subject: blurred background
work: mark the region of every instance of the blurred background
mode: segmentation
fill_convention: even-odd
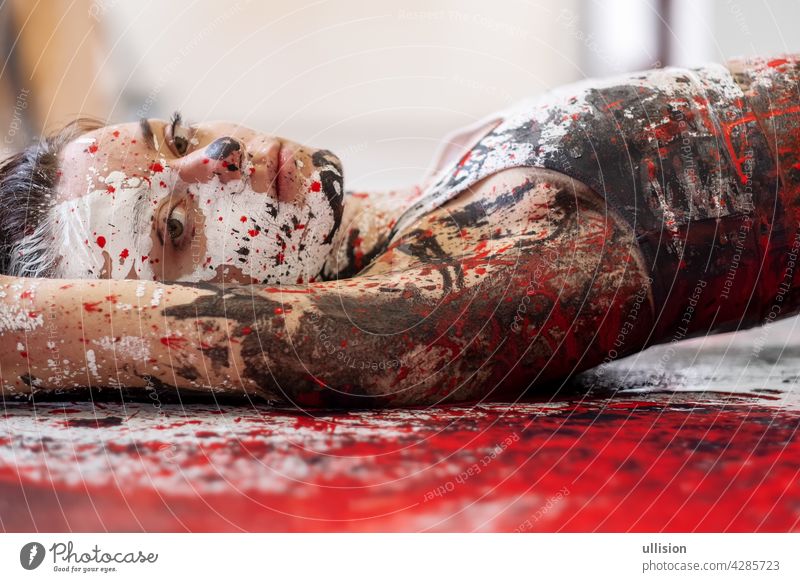
[[[671,64],[696,64],[738,56],[800,50],[800,36],[794,31],[800,19],[800,2],[793,0],[574,0],[548,1],[408,0],[404,2],[349,0],[200,0],[177,2],[153,0],[7,0],[0,6],[0,40],[4,55],[0,78],[0,130],[4,130],[0,154],[9,154],[42,132],[54,129],[80,114],[115,122],[145,116],[167,116],[178,107],[189,120],[229,119],[296,140],[333,149],[344,159],[350,188],[385,188],[412,184],[422,176],[438,143],[447,132],[516,101],[573,80]]]
[[[112,122],[164,116],[179,108],[188,120],[229,119],[310,145],[330,148],[343,158],[349,189],[383,189],[413,185],[423,176],[439,143],[448,132],[519,100],[575,80],[667,65],[693,65],[740,56],[800,51],[800,3],[796,0],[506,0],[492,3],[476,0],[408,0],[401,2],[350,0],[190,0],[176,3],[159,0],[6,0],[0,4],[0,42],[4,54],[0,71],[0,157],[12,153],[40,134],[57,128],[80,114]],[[790,335],[796,322],[780,326]]]

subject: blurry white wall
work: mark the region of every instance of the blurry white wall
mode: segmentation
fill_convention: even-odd
[[[800,22],[800,3],[796,0],[719,0],[713,3],[715,7],[714,24],[714,49],[716,53],[729,57],[734,56],[751,56],[761,54],[773,54],[783,52],[795,53],[800,52],[800,34],[798,34],[798,22]]]

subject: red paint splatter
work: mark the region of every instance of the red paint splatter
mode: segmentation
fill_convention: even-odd
[[[87,149],[88,152],[92,154],[96,153],[98,150],[98,146],[95,144],[91,144]]]
[[[155,173],[164,171],[164,167],[158,162],[153,162],[149,167],[150,170]]]
[[[165,336],[160,339],[161,343],[169,348],[183,349],[186,343],[186,339],[182,337],[178,336]]]
[[[98,307],[102,303],[99,301],[95,302],[84,302],[83,305],[85,311],[88,312],[100,312],[103,310]]]
[[[657,173],[657,168],[655,164],[652,160],[648,159],[647,161],[648,171],[648,175],[650,180],[655,180]]]
[[[114,186],[112,185],[108,185],[107,188],[107,192],[110,193],[114,193],[116,190]]]
[[[106,244],[106,240],[104,236],[101,235],[96,238],[96,243],[100,248],[104,248]]]
[[[247,222],[247,217],[245,216],[241,216],[240,219],[241,222],[243,223]]]
[[[129,250],[126,248],[122,250],[119,255],[120,259],[124,261],[126,259],[129,257]]]
[[[248,326],[246,326],[241,329],[241,333],[244,335],[249,335],[252,331],[252,329]]]
[[[318,181],[314,181],[311,185],[310,190],[313,192],[319,192],[321,189],[321,183]]]

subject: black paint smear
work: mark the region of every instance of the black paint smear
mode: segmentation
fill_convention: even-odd
[[[439,219],[439,223],[455,222],[458,228],[469,228],[486,224],[488,218],[494,211],[514,206],[520,202],[526,194],[537,185],[538,181],[529,180],[524,183],[515,187],[509,192],[505,192],[490,200],[482,199],[467,204],[462,207],[449,210],[447,216]]]
[[[206,147],[205,154],[209,159],[223,160],[228,157],[232,153],[241,149],[240,143],[235,139],[228,137],[224,137],[216,140]]]
[[[35,384],[37,380],[37,378],[29,374],[24,374],[20,376],[20,380],[25,384],[30,387],[34,387],[35,389]]]
[[[343,212],[343,197],[342,193],[343,185],[341,178],[332,171],[321,171],[320,176],[322,190],[325,194],[333,211],[334,217],[334,223],[323,243],[330,244],[341,223]],[[339,184],[338,192],[334,184]]]
[[[343,205],[344,187],[342,178],[343,174],[341,162],[337,156],[328,150],[317,150],[312,155],[312,162],[315,167],[321,168],[320,175],[321,190],[326,196],[334,215],[334,223],[323,243],[330,244],[341,223],[343,211]],[[336,170],[325,169],[332,166]]]
[[[175,369],[176,374],[187,380],[193,381],[197,380],[200,376],[197,370],[194,366],[188,364]]]
[[[407,235],[402,243],[396,247],[398,251],[411,256],[437,270],[443,278],[443,288],[446,293],[453,289],[453,281],[448,269],[452,268],[456,275],[456,284],[460,287],[464,287],[464,275],[460,262],[444,251],[433,234],[420,229],[416,229]]]
[[[220,287],[212,284],[216,294],[199,297],[190,303],[167,307],[162,311],[162,315],[182,320],[203,317],[230,319],[252,326],[255,322],[254,318],[257,313],[274,313],[274,309],[283,305],[279,302],[254,294],[248,286],[229,288],[223,291]]]
[[[201,348],[201,352],[210,359],[214,368],[217,369],[221,367],[229,367],[229,361],[228,346],[213,346],[215,347]]]

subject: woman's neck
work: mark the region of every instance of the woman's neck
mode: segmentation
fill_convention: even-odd
[[[340,227],[334,237],[331,251],[322,273],[325,279],[347,278],[356,274],[368,265],[373,258],[381,253],[387,245],[390,232],[397,220],[422,194],[423,189],[417,185],[413,187],[379,192],[347,191],[345,195],[343,216]]]

